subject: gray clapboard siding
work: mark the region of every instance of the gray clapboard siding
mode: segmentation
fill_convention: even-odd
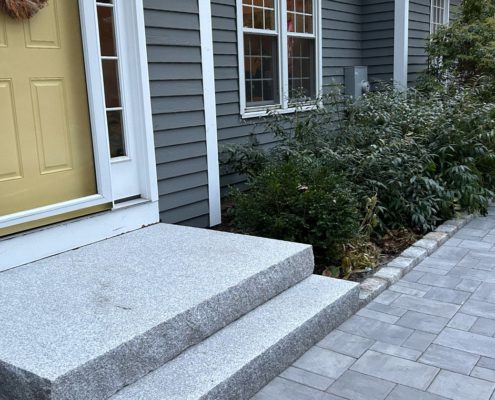
[[[267,132],[263,123],[263,119],[259,118],[243,121],[240,116],[238,67],[237,26],[236,0],[211,0],[214,52],[217,117],[218,138],[220,149],[227,144],[244,143],[255,134],[258,139],[262,136],[267,137],[266,142],[274,142],[275,138]],[[223,171],[221,178],[221,184],[222,188],[242,182],[245,178]]]
[[[151,94],[157,165],[158,187],[160,198],[160,214],[162,221],[170,223],[182,223],[198,226],[208,226],[208,184],[204,109],[198,0],[165,1],[161,0],[144,0],[144,5]]]
[[[430,32],[430,18],[431,0],[410,0],[409,23],[409,45],[408,68],[408,84],[412,86],[420,73],[427,67],[427,57],[425,51],[425,44]]]
[[[344,68],[350,66],[357,66],[362,64],[361,20],[361,0],[349,0],[345,1],[329,0],[322,0],[322,47],[323,69],[323,87],[334,84],[343,84],[344,80]]]
[[[362,39],[363,53],[362,51],[363,64],[368,66],[368,70],[370,82],[382,81],[387,82],[393,80],[394,44],[394,15],[395,9],[394,4],[394,0],[368,0],[363,2],[362,19]]]

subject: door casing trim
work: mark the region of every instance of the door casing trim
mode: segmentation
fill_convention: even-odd
[[[91,216],[82,218],[75,222],[71,221],[0,239],[0,269],[10,268],[64,251],[136,229],[159,221],[158,192],[151,102],[146,44],[143,0],[135,0],[131,2],[125,1],[125,12],[121,12],[118,33],[125,26],[133,28],[133,35],[126,34],[125,46],[120,49],[126,53],[126,60],[134,60],[133,65],[129,66],[129,74],[121,77],[128,93],[132,93],[132,110],[136,125],[140,127],[138,157],[140,176],[141,201],[133,201],[115,206],[112,211],[99,214],[93,218]],[[90,113],[98,193],[83,198],[0,217],[0,228],[27,222],[115,201],[112,192],[111,162],[109,152],[109,143],[106,126],[103,80],[100,63],[96,3],[85,0],[79,0],[81,27],[88,93],[88,104]],[[66,232],[69,226],[73,239],[59,237],[55,232]]]

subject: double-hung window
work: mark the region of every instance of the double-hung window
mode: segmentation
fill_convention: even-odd
[[[259,115],[269,109],[278,109],[282,111],[292,111],[292,99],[315,98],[320,90],[321,68],[318,31],[319,27],[319,0],[238,0],[239,48],[239,66],[241,105],[241,112],[244,116]]]
[[[439,27],[443,25],[448,24],[449,20],[449,0],[432,0],[431,3],[430,32],[435,33]]]

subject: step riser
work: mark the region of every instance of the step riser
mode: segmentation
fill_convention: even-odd
[[[110,400],[240,400],[249,398],[290,365],[307,350],[320,340],[357,310],[359,298],[359,284],[317,276],[312,276],[244,316],[202,342],[186,351],[160,368],[112,396]]]
[[[25,400],[42,400],[50,397],[51,385],[50,382],[30,373],[11,366],[0,361],[0,400],[22,399]]]
[[[26,372],[0,364],[0,377],[5,376],[6,380],[15,383],[4,388],[0,383],[0,393],[10,400],[104,400],[122,388],[133,383],[148,373],[160,367],[189,347],[196,344],[267,301],[311,275],[314,267],[312,250],[308,247],[283,261],[247,279],[239,284],[168,321],[70,372],[54,381],[50,381],[34,376],[30,380],[23,379]]]
[[[337,327],[358,310],[359,287],[355,287],[347,294],[300,327],[259,357],[254,360],[230,378],[201,398],[201,400],[216,400],[225,399],[248,400],[273,379],[291,365],[310,348],[325,337],[328,333]]]

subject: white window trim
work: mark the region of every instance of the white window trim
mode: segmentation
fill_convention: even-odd
[[[442,24],[445,25],[449,24],[450,18],[450,0],[443,0],[445,1],[444,6],[444,11],[443,20]],[[434,0],[431,0],[430,5],[430,33],[433,33],[434,28],[433,11],[433,4]]]
[[[306,111],[314,109],[317,106],[311,105],[300,107],[289,107],[289,101],[288,64],[286,60],[288,52],[286,40],[280,40],[278,59],[279,59],[279,78],[280,104],[263,106],[247,107],[246,100],[244,58],[244,32],[250,32],[254,33],[258,32],[266,34],[267,30],[262,30],[243,28],[244,23],[242,9],[242,0],[237,0],[237,28],[239,91],[240,114],[243,119],[253,118],[267,116],[268,112],[283,114],[292,113],[296,111]],[[314,17],[314,35],[293,33],[293,36],[315,38],[315,74],[315,85],[317,89],[317,97],[321,95],[323,88],[323,79],[322,34],[322,4],[321,0],[313,0]],[[287,24],[281,22],[285,20],[287,13],[286,0],[275,0],[276,4],[276,27],[279,27],[280,31],[277,36],[281,38],[287,38]]]
[[[131,28],[133,35],[126,35],[126,44],[123,49],[133,56],[134,62],[129,67],[135,80],[132,87],[133,99],[133,116],[138,122],[140,129],[139,165],[140,169],[141,199],[116,205],[109,211],[37,229],[27,232],[0,238],[0,270],[16,266],[127,232],[151,224],[159,222],[158,195],[155,155],[145,31],[143,0],[137,0],[128,3],[126,20],[121,22]],[[102,75],[99,54],[99,44],[95,1],[79,0],[81,27],[88,91],[88,100],[91,124],[98,191],[95,195],[0,217],[0,228],[7,227],[107,203],[113,203],[111,168],[106,122]]]

